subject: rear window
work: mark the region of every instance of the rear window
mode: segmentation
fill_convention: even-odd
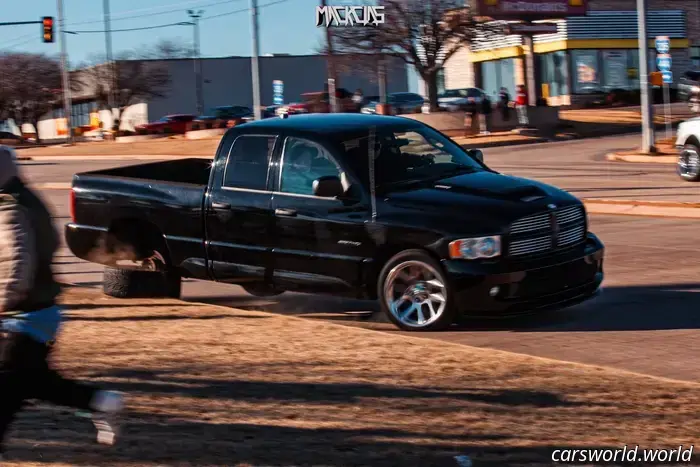
[[[224,175],[223,187],[257,190],[267,190],[269,162],[275,144],[276,136],[260,136],[244,135],[238,137],[234,142],[228,157]]]

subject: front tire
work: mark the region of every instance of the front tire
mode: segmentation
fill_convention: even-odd
[[[382,310],[390,321],[402,330],[415,332],[440,331],[449,327],[455,320],[456,310],[453,297],[448,280],[439,263],[422,250],[406,250],[392,257],[386,264],[380,273],[378,281],[378,296]]]
[[[684,145],[679,156],[677,166],[678,173],[681,178],[687,181],[694,182],[700,181],[700,149],[697,145],[690,143]]]

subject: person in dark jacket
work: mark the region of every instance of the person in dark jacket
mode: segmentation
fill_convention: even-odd
[[[95,425],[98,431],[97,441],[104,444],[114,444],[116,430],[116,415],[122,409],[123,401],[120,393],[98,389],[63,377],[49,366],[48,359],[52,352],[62,319],[61,310],[56,300],[61,290],[53,276],[52,261],[59,242],[49,211],[39,197],[22,181],[16,163],[15,151],[5,145],[0,147],[0,459],[3,455],[4,443],[10,425],[27,400],[34,399],[93,412]]]
[[[492,105],[491,101],[487,95],[483,95],[481,102],[480,121],[480,132],[482,135],[486,135],[490,134],[491,121]]]
[[[503,121],[509,121],[510,117],[510,101],[511,99],[507,89],[505,87],[501,87],[499,95],[499,105],[501,112]]]

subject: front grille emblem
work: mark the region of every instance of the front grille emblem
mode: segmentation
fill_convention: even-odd
[[[546,207],[548,207],[548,209],[552,209],[552,210],[557,208],[558,207],[554,204],[550,204]]]

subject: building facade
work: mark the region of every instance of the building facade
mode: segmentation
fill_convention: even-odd
[[[535,35],[533,39],[536,90],[539,97],[543,98],[551,105],[574,105],[588,101],[594,96],[614,90],[639,90],[639,63],[636,0],[589,0],[587,15],[543,22],[556,24],[556,33]],[[445,88],[479,87],[494,96],[501,87],[506,87],[513,96],[516,85],[526,84],[525,57],[527,49],[520,35],[503,35],[487,41],[478,41],[460,51],[448,60],[443,69]],[[654,49],[654,36],[666,36],[670,38],[673,74],[675,82],[687,69],[700,66],[700,6],[696,0],[648,0],[647,29],[649,37],[649,71],[656,71],[656,53]]]
[[[261,102],[263,106],[273,105],[273,80],[283,80],[283,95],[285,103],[298,102],[303,93],[323,90],[327,80],[328,65],[325,56],[317,55],[293,56],[289,55],[259,57],[261,96]],[[135,126],[155,120],[170,114],[197,114],[196,78],[194,61],[190,59],[161,60],[170,77],[170,85],[162,91],[163,97],[155,97],[143,102],[132,105],[123,112],[120,125],[123,130],[133,130]],[[253,106],[251,57],[202,58],[202,97],[204,112],[214,107],[232,105]],[[100,122],[104,128],[112,128],[112,112],[99,109],[93,91],[94,83],[72,94],[71,128],[99,128]],[[338,64],[338,86],[353,92],[360,88],[366,96],[379,94],[377,75],[370,67],[349,67]],[[47,140],[67,138],[67,127],[63,108],[58,104],[54,111],[41,119],[38,130],[42,139]],[[404,63],[396,59],[387,59],[387,93],[408,91],[408,74]],[[82,73],[79,69],[73,73]],[[32,132],[23,128],[25,132]]]

